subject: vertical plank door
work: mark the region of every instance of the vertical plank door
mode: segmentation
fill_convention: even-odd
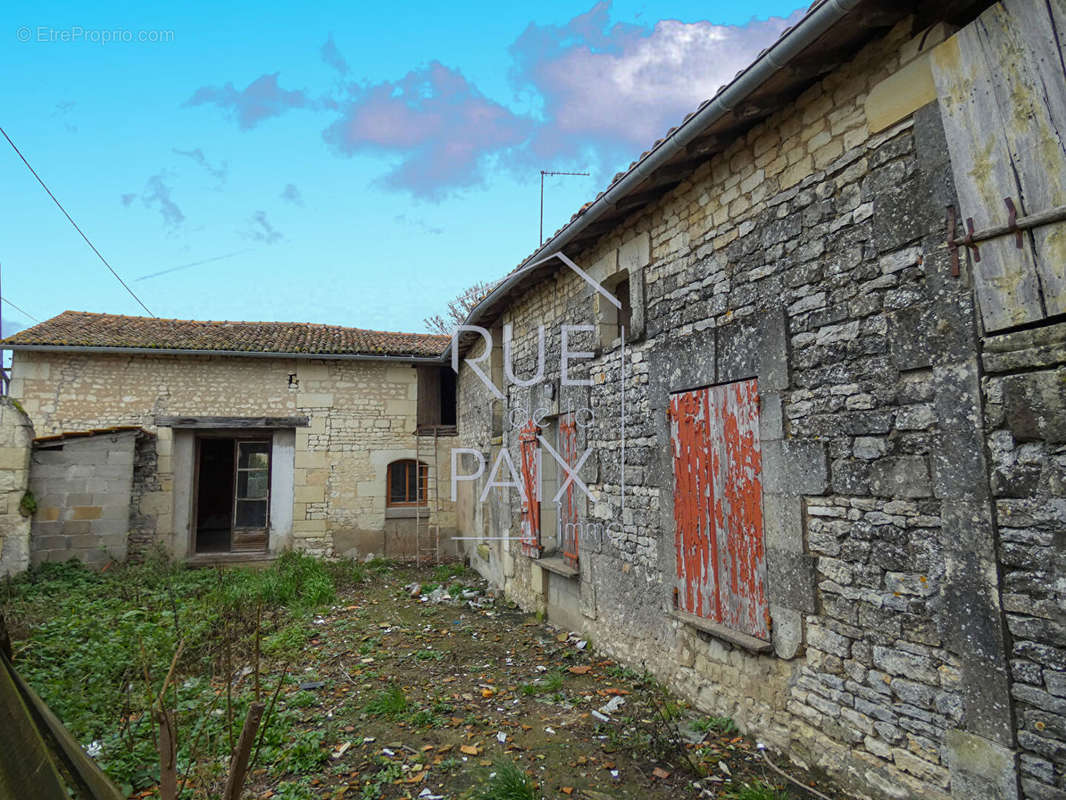
[[[765,583],[766,577],[762,508],[761,461],[757,381],[753,379],[672,395],[670,413],[675,482],[674,503],[678,608],[684,611],[767,641],[770,629]]]

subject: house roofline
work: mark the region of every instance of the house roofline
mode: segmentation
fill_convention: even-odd
[[[819,5],[808,13],[704,106],[663,140],[649,155],[635,164],[584,211],[543,244],[475,306],[468,315],[465,324],[474,325],[513,289],[533,268],[561,252],[563,248],[631,191],[635,189],[708,127],[727,114],[833,26],[864,0],[823,0]],[[449,358],[452,345],[450,341],[443,355],[444,361]]]
[[[37,351],[63,353],[90,353],[156,355],[185,355],[320,360],[381,361],[417,364],[443,364],[443,356],[425,356],[382,354],[279,352],[204,349],[158,348],[93,346],[67,345],[23,344],[4,344],[1,349],[16,351]]]

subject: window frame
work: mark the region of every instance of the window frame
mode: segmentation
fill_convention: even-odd
[[[232,518],[231,531],[254,531],[265,530],[269,528],[272,461],[271,455],[272,447],[272,441],[268,439],[236,438],[234,442],[234,465]],[[266,472],[266,494],[262,497],[240,497],[240,474],[245,473]],[[264,525],[238,525],[238,507],[241,502],[265,503]],[[240,467],[241,446],[252,444],[265,445],[266,449],[266,467]]]
[[[620,303],[621,307],[617,307],[603,296],[597,296],[598,309],[597,314],[597,339],[601,350],[608,350],[632,338],[633,298],[633,281],[636,277],[627,269],[620,269],[610,275],[602,281],[601,285]]]
[[[398,459],[388,464],[386,472],[386,508],[425,507],[428,503],[428,465],[416,459]],[[409,468],[413,465],[418,475],[416,482],[420,484],[415,490],[415,499],[393,500],[392,491],[394,469],[404,469],[404,498],[411,498],[411,484]]]

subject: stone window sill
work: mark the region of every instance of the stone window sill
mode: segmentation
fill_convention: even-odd
[[[774,649],[771,642],[762,640],[731,629],[721,624],[710,621],[701,617],[674,609],[670,612],[671,616],[685,624],[753,653],[760,654],[768,654]]]
[[[541,558],[536,561],[543,569],[566,578],[575,578],[579,577],[580,573],[579,569],[571,566],[565,562],[562,558],[556,557],[550,557],[548,558]]]
[[[428,506],[415,506],[402,506],[386,507],[385,514],[385,519],[408,518],[414,518],[418,515],[428,519],[429,513]]]

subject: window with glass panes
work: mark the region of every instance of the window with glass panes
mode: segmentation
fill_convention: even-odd
[[[426,498],[426,486],[428,470],[427,466],[413,460],[399,460],[388,465],[387,484],[388,488],[387,505],[392,506],[417,505],[425,504]]]
[[[251,441],[237,440],[236,490],[234,501],[234,528],[263,528],[267,526],[269,500],[269,477],[270,443],[266,441]]]

